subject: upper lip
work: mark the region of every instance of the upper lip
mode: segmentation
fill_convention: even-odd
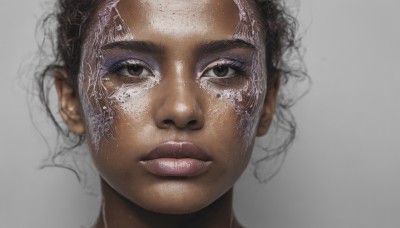
[[[185,141],[180,142],[178,141],[170,141],[163,143],[153,149],[146,155],[141,159],[142,161],[158,159],[163,158],[172,158],[179,159],[188,158],[195,159],[203,161],[210,161],[211,157],[202,149],[193,143]]]

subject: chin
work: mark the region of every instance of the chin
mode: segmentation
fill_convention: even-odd
[[[146,210],[157,213],[161,214],[172,215],[183,215],[195,213],[207,207],[210,204],[204,204],[203,202],[199,203],[187,202],[183,204],[178,204],[174,201],[173,203],[165,205],[152,205],[148,208],[145,208]]]
[[[218,199],[220,195],[214,193],[212,188],[200,189],[202,188],[191,186],[182,186],[182,184],[172,184],[170,183],[163,186],[157,186],[157,188],[152,191],[147,191],[146,197],[141,197],[141,201],[136,203],[134,199],[130,200],[135,203],[139,206],[149,211],[164,214],[178,215],[194,213],[199,211],[205,208],[214,202]]]

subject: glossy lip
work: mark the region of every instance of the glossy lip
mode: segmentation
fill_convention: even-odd
[[[158,146],[149,152],[148,154],[141,158],[140,163],[145,169],[145,170],[154,175],[164,177],[192,177],[200,175],[207,171],[212,162],[210,156],[203,150],[201,148],[190,142],[183,142],[169,141]]]

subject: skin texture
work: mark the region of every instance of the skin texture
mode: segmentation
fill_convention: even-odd
[[[266,134],[275,109],[275,102],[278,84],[267,91],[265,64],[265,50],[263,34],[255,16],[250,21],[239,14],[254,15],[255,9],[251,2],[227,0],[218,1],[204,0],[200,1],[122,0],[118,1],[107,1],[99,7],[98,17],[94,17],[90,32],[84,43],[78,92],[66,82],[67,75],[60,70],[56,79],[56,86],[59,97],[60,114],[70,130],[76,134],[87,134],[92,157],[102,179],[103,209],[95,227],[239,227],[232,213],[232,187],[248,164],[255,137]],[[210,157],[206,171],[189,177],[162,176],[149,172],[142,164],[143,158],[158,146],[167,142],[190,142],[205,151]],[[253,36],[246,36],[246,31]]]

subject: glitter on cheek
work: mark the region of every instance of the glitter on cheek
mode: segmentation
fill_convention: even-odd
[[[117,91],[112,94],[109,98],[109,102],[112,106],[116,116],[121,117],[125,124],[131,124],[131,120],[136,120],[143,119],[142,117],[148,113],[149,101],[150,103],[148,94],[151,88],[158,84],[154,81],[153,83],[149,83],[146,85],[136,86],[128,84],[124,85],[117,89]],[[114,121],[119,121],[116,117]]]
[[[78,76],[78,87],[84,113],[88,136],[89,144],[94,152],[98,152],[100,147],[101,139],[105,138],[112,139],[114,132],[115,111],[113,107],[119,100],[123,100],[123,96],[118,93],[113,93],[114,97],[110,96],[110,91],[106,85],[108,79],[103,77],[104,73],[103,65],[104,61],[104,56],[100,48],[109,43],[124,40],[129,40],[133,39],[133,35],[121,16],[117,8],[119,0],[107,0],[102,5],[95,19],[95,23],[88,34],[83,46],[82,59],[80,68],[80,72]]]
[[[235,111],[239,114],[241,109],[243,109],[241,104],[244,100],[246,98],[244,98],[246,94],[249,94],[248,89],[249,91],[249,82],[248,82],[239,89],[228,89],[230,88],[225,89],[213,88],[215,87],[211,86],[207,80],[202,80],[200,83],[200,87],[206,90],[211,91],[211,93],[216,94],[216,97],[222,100],[227,100],[231,108],[235,109]]]
[[[137,98],[146,94],[150,89],[159,84],[160,80],[161,79],[155,77],[154,79],[150,79],[146,82],[139,85],[131,84],[124,84],[118,87],[116,91],[109,95],[109,99],[112,100],[112,103],[117,103],[118,105],[122,105],[132,100],[132,98]]]
[[[244,140],[243,151],[247,151],[252,145],[262,108],[267,86],[266,78],[265,53],[265,45],[262,36],[262,25],[256,20],[257,16],[249,2],[245,0],[234,0],[239,10],[239,16],[240,20],[236,28],[233,38],[243,40],[252,44],[256,47],[257,51],[255,51],[252,57],[251,66],[249,72],[252,73],[244,85],[239,88],[226,88],[224,89],[212,87],[207,80],[203,80],[199,83],[202,88],[216,95],[217,99],[225,100],[229,103],[231,108],[237,113],[239,120],[237,128]]]
[[[114,110],[119,110],[117,112],[129,119],[140,119],[141,115],[146,115],[145,109],[149,106],[148,95],[149,91],[154,87],[159,84],[161,78],[157,77],[153,77],[148,79],[147,81],[138,85],[134,84],[124,84],[118,88],[110,95],[108,101],[112,106]]]

